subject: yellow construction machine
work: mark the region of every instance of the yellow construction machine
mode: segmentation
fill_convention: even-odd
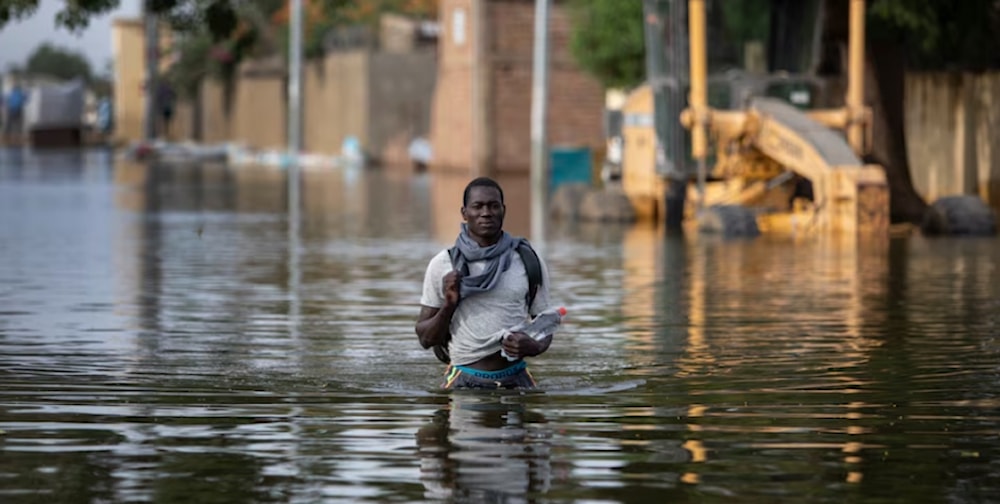
[[[888,235],[889,223],[889,189],[881,166],[864,163],[861,158],[870,146],[871,111],[863,105],[865,0],[850,0],[846,95],[840,107],[805,106],[816,92],[807,78],[796,80],[783,71],[760,80],[768,84],[755,89],[792,89],[784,94],[744,92],[742,96],[721,100],[723,107],[710,106],[710,84],[722,82],[728,97],[736,79],[714,75],[710,81],[707,39],[706,3],[718,5],[727,0],[647,0],[647,23],[660,23],[660,32],[674,35],[673,45],[687,50],[688,68],[677,67],[683,56],[664,57],[684,79],[672,78],[668,67],[658,96],[653,82],[634,97],[639,109],[656,110],[666,116],[666,127],[655,132],[653,114],[637,114],[626,105],[623,122],[625,146],[622,185],[641,216],[656,216],[689,227],[731,235],[844,233]],[[687,44],[678,43],[676,36],[687,31]],[[658,12],[648,7],[658,2],[666,6]],[[788,48],[771,45],[773,55]]]

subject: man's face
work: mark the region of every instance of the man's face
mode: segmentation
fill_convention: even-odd
[[[501,234],[506,205],[502,203],[499,191],[494,187],[476,186],[470,189],[467,205],[462,208],[462,216],[467,225],[470,235],[481,245],[493,244]]]

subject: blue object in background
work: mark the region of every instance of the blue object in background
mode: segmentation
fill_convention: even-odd
[[[584,183],[593,184],[592,159],[590,147],[551,147],[550,152],[550,168],[551,177],[549,187],[550,191],[557,189],[560,185],[570,183]]]

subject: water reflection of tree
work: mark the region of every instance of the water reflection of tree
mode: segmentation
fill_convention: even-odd
[[[456,391],[450,395],[449,405],[436,412],[430,422],[418,431],[416,435],[421,464],[421,479],[425,487],[427,498],[442,498],[457,502],[520,502],[547,491],[550,486],[552,477],[550,431],[546,426],[547,421],[543,415],[530,409],[525,405],[524,396],[507,394],[493,395]]]

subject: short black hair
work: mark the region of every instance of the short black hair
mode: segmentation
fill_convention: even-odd
[[[463,207],[467,205],[470,192],[473,187],[489,187],[494,188],[499,192],[501,205],[504,203],[504,196],[503,191],[499,184],[494,180],[488,177],[479,177],[469,182],[464,191],[463,196]]]

